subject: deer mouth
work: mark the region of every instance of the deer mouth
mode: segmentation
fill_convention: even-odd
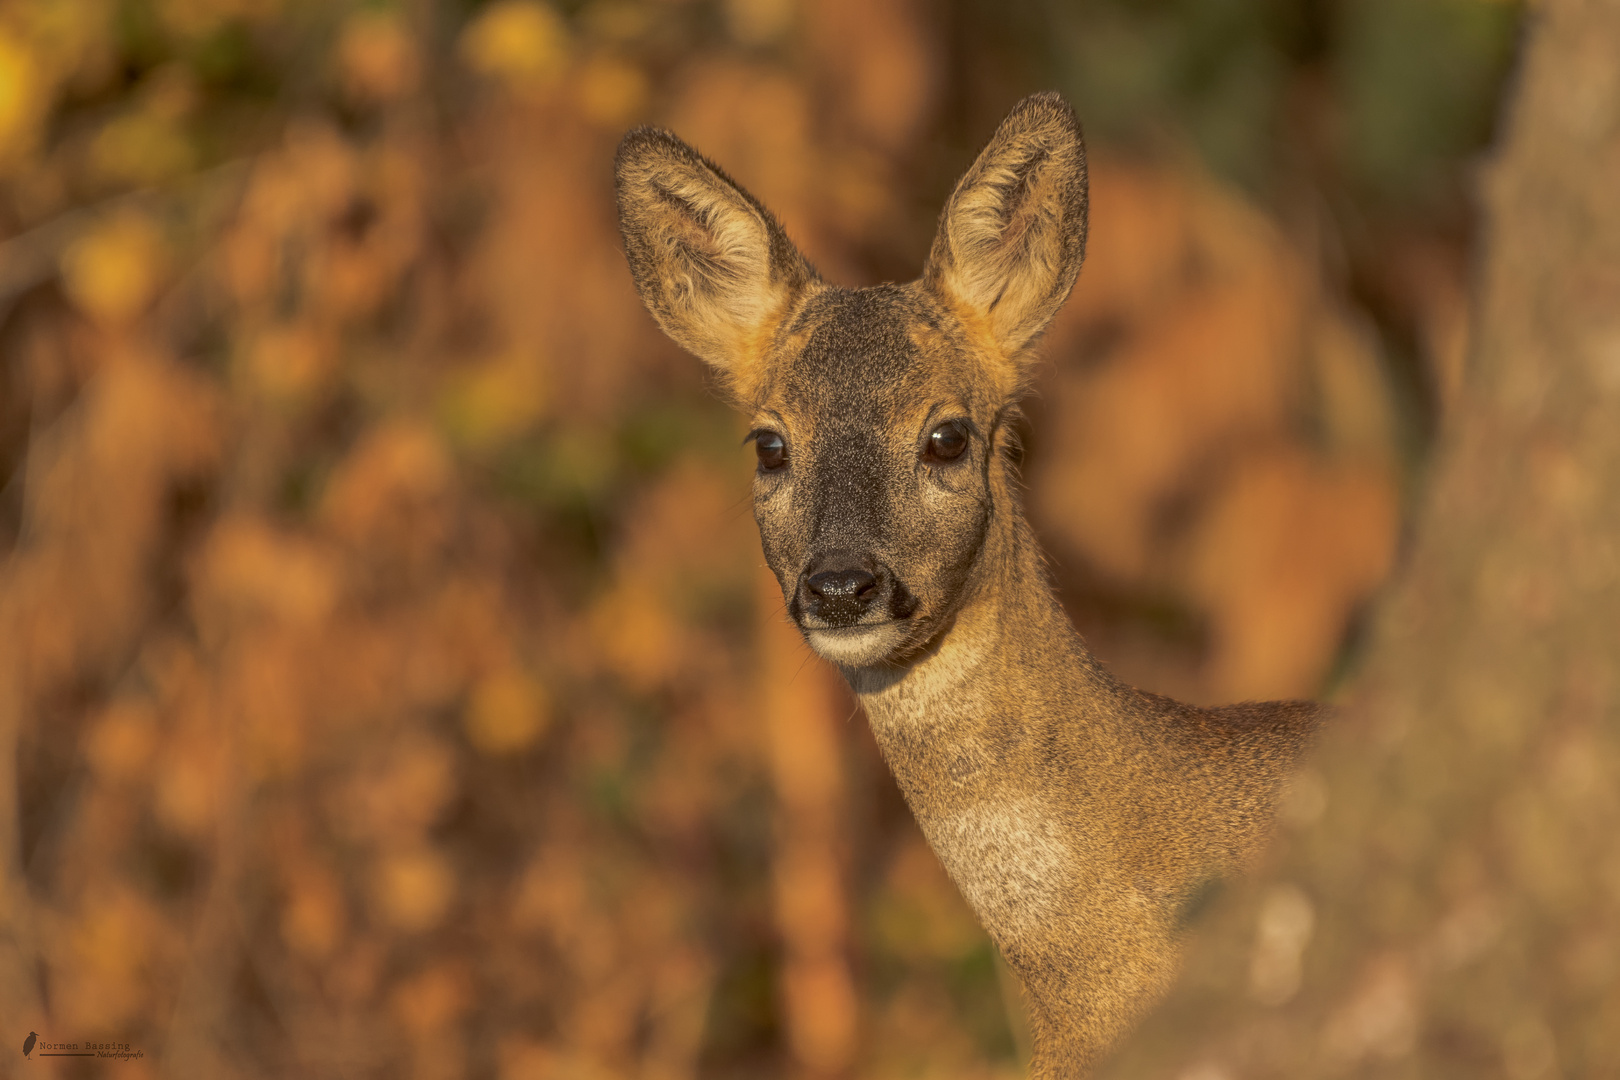
[[[910,620],[897,618],[884,621],[837,627],[814,627],[801,625],[801,629],[809,645],[824,659],[844,667],[865,667],[885,661],[908,641],[911,629]]]

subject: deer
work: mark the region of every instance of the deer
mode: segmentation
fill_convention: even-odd
[[[1195,707],[1121,683],[1094,657],[1060,605],[1021,503],[1014,457],[1020,398],[1029,390],[1037,341],[1073,290],[1084,257],[1088,217],[1087,157],[1079,121],[1063,97],[1046,91],[1018,102],[950,193],[918,280],[850,289],[825,282],[790,241],[778,219],[715,164],[667,130],[641,126],[623,137],[614,166],[624,252],[639,296],[664,333],[715,371],[726,395],[748,416],[754,453],[753,506],[766,562],[779,583],[788,614],[812,650],[840,669],[864,710],[877,744],[923,835],[1024,988],[1035,1080],[1084,1076],[1174,983],[1192,914],[1217,883],[1250,867],[1263,850],[1280,795],[1328,710],[1304,700]]]

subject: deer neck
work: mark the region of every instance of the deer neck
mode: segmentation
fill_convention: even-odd
[[[1132,734],[1120,721],[1129,694],[1091,656],[1048,587],[1035,539],[1021,514],[1005,514],[987,537],[976,581],[949,626],[927,649],[904,665],[844,669],[862,704],[887,762],[919,818],[957,812],[965,801],[1071,798],[1075,789],[1067,768],[1043,754],[1054,742],[1090,744],[1082,759],[1100,762],[1116,757]]]
[[[1140,765],[1154,752],[1132,724],[1134,692],[1120,685],[1091,657],[1048,587],[1032,534],[1016,515],[986,542],[978,587],[967,597],[950,628],[924,653],[905,666],[845,670],[868,715],[877,742],[927,840],[992,937],[1012,962],[1069,947],[1075,918],[1103,918],[1087,906],[1133,882],[1124,868],[1132,842],[1114,807],[1144,805]]]

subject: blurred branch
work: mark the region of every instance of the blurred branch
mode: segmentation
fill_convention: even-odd
[[[229,187],[242,188],[251,165],[250,159],[235,159],[189,176],[166,190],[148,188],[127,192],[95,203],[74,207],[0,243],[0,324],[4,321],[18,297],[58,275],[63,254],[79,238],[101,221],[120,212],[141,212],[155,216],[172,215],[198,205],[207,208],[220,207],[219,192]],[[194,223],[200,232],[207,233],[217,226],[219,220],[207,219]],[[229,200],[213,215],[221,221],[235,200]]]
[[[43,1003],[40,995],[38,941],[34,904],[21,863],[20,803],[17,780],[18,746],[22,717],[22,688],[14,640],[14,604],[0,591],[0,1012],[17,1024],[32,1022],[42,1027]],[[0,583],[5,580],[0,567]]]

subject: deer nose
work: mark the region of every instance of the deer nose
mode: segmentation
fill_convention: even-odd
[[[808,615],[821,624],[832,627],[844,627],[856,625],[885,592],[883,570],[871,566],[868,560],[845,555],[820,560],[805,569],[795,602],[795,618],[801,612]]]
[[[877,578],[873,573],[861,568],[849,568],[823,571],[810,576],[806,582],[806,587],[811,594],[823,600],[867,600],[877,587]]]

